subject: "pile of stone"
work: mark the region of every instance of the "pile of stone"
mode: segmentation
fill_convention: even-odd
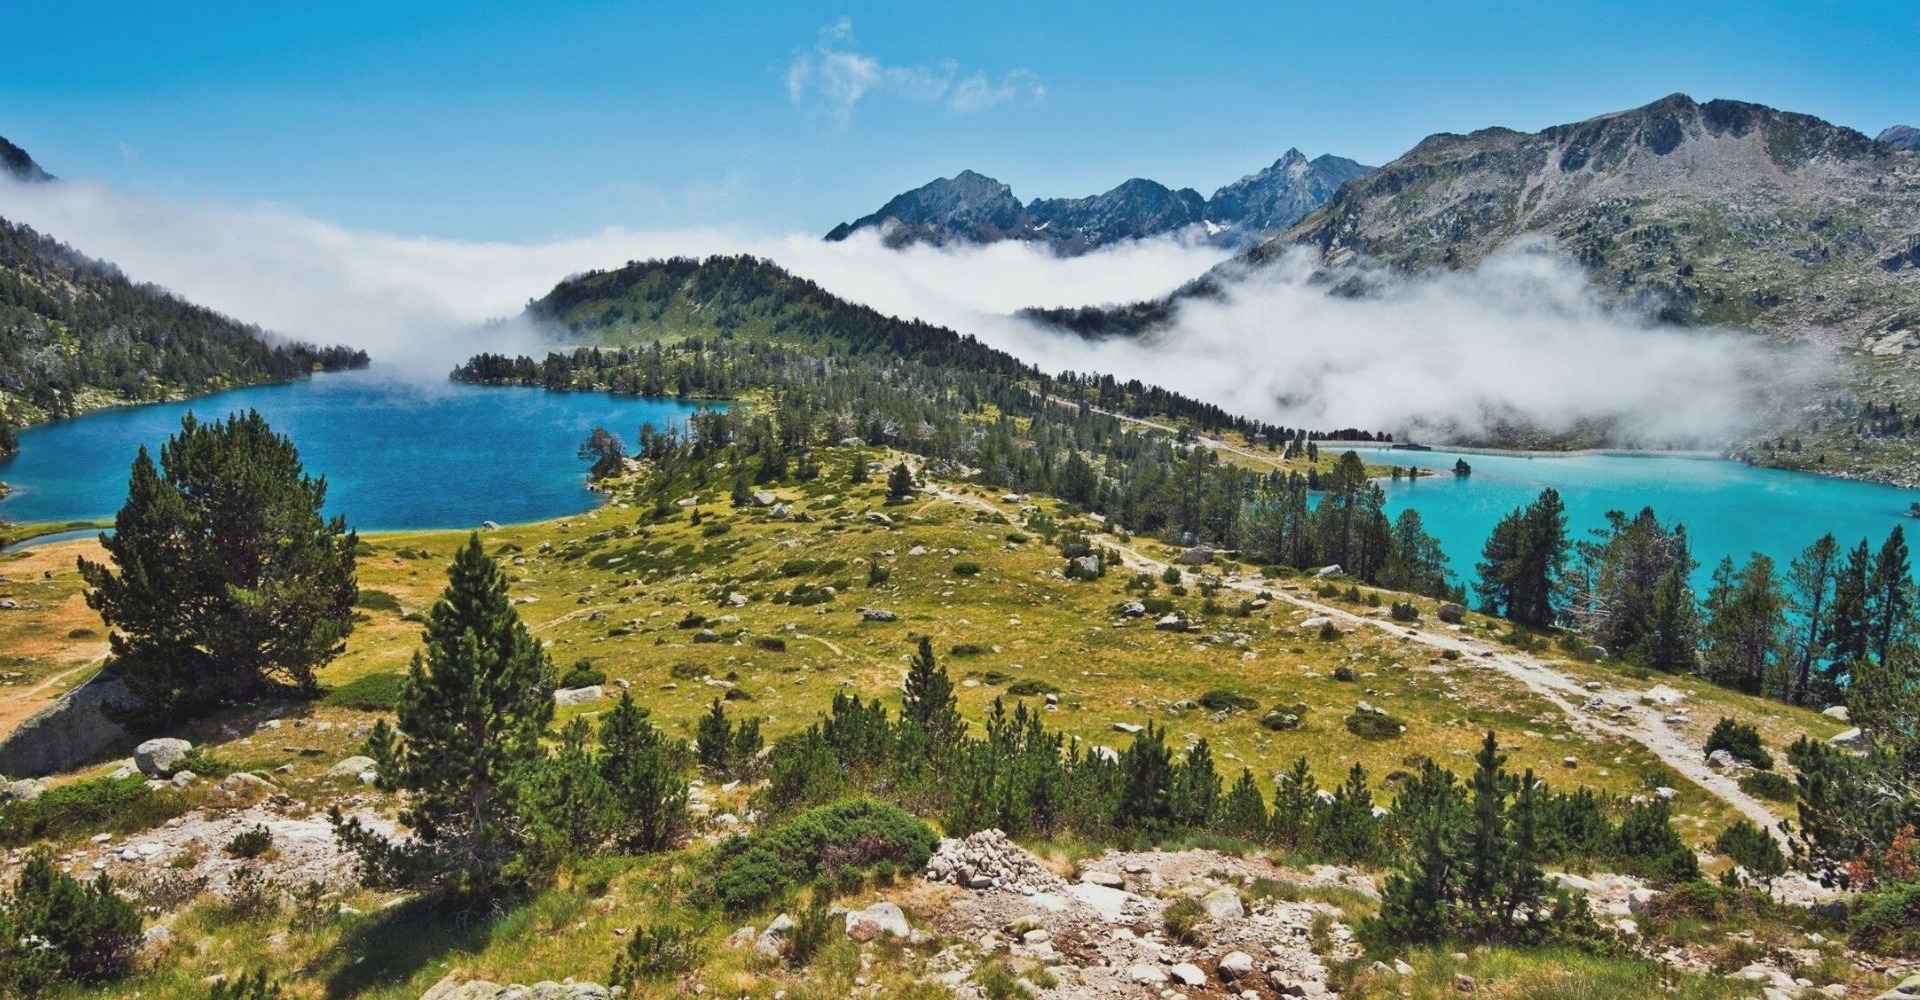
[[[586,982],[576,982],[570,979],[563,982],[544,981],[530,985],[501,985],[478,979],[464,979],[463,974],[456,972],[450,974],[422,995],[421,1000],[610,1000],[623,994],[623,990]]]
[[[965,838],[944,840],[926,865],[926,881],[951,884],[976,891],[998,891],[1029,895],[1039,892],[1062,891],[1065,887],[1064,881],[1040,863],[1038,859],[1013,842],[999,829],[990,829],[977,832]]]

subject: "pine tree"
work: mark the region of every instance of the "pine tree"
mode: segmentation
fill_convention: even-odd
[[[19,452],[19,444],[15,429],[4,408],[0,408],[0,458],[11,457]]]
[[[1862,539],[1857,546],[1849,550],[1844,564],[1836,574],[1829,632],[1830,680],[1836,683],[1842,680],[1853,663],[1867,656],[1871,647],[1868,608],[1868,591],[1872,562],[1871,551],[1866,540]]]
[[[945,669],[936,662],[929,637],[921,636],[904,683],[900,722],[902,750],[900,759],[912,770],[926,764],[937,765],[945,760],[964,734],[965,725],[958,711],[954,687]]]
[[[1776,674],[1786,599],[1773,572],[1772,559],[1756,552],[1736,574],[1731,558],[1724,558],[1716,568],[1706,601],[1705,652],[1702,663],[1709,678],[1720,684],[1756,694],[1770,687],[1779,688],[1783,679]]]
[[[1471,815],[1466,834],[1462,898],[1482,927],[1490,922],[1504,893],[1508,859],[1506,800],[1510,790],[1510,779],[1504,772],[1505,757],[1499,754],[1496,735],[1489,730],[1475,759],[1476,765],[1471,784]]]
[[[111,562],[78,561],[90,604],[112,630],[113,667],[138,703],[138,715],[174,714],[260,698],[280,684],[309,695],[316,691],[315,670],[343,650],[357,597],[353,555],[358,539],[341,518],[322,520],[327,482],[306,476],[294,445],[251,410],[220,423],[201,424],[189,413],[161,449],[158,469],[143,446],[132,466],[127,500],[117,515],[114,534],[100,536]]]
[[[653,852],[668,849],[679,841],[688,826],[690,787],[685,775],[688,754],[684,744],[663,734],[648,718],[648,712],[633,701],[630,692],[623,692],[620,700],[604,720],[600,728],[602,774],[611,789],[616,806],[615,838],[625,849],[638,852]]]
[[[1231,836],[1257,843],[1265,841],[1269,833],[1270,816],[1251,770],[1243,767],[1242,773],[1228,792],[1221,806],[1219,826],[1221,830]]]
[[[1134,740],[1122,754],[1119,764],[1124,781],[1110,823],[1116,828],[1161,832],[1167,828],[1171,810],[1169,802],[1173,769],[1171,751],[1165,744],[1164,731],[1149,722],[1146,728],[1134,734]]]
[[[1867,633],[1869,654],[1881,660],[1887,659],[1895,647],[1903,641],[1911,625],[1914,609],[1912,569],[1902,527],[1895,525],[1875,557],[1867,588]]]
[[[1321,805],[1317,783],[1305,757],[1296,758],[1289,771],[1276,777],[1275,803],[1272,815],[1270,838],[1275,845],[1295,849],[1307,849],[1317,825],[1317,812]]]
[[[368,742],[382,788],[409,794],[400,820],[414,833],[411,842],[397,846],[333,812],[342,840],[359,850],[364,872],[372,884],[429,885],[463,898],[484,898],[537,877],[525,864],[526,841],[522,779],[545,758],[540,739],[553,713],[554,671],[544,651],[519,619],[509,599],[506,573],[484,552],[477,532],[457,553],[449,569],[449,585],[428,616],[424,650],[414,654],[392,728],[381,719]]]
[[[1815,665],[1824,659],[1831,640],[1833,595],[1838,567],[1837,544],[1833,535],[1828,533],[1809,546],[1791,562],[1787,576],[1788,600],[1795,626],[1789,651],[1790,669],[1786,699],[1795,704],[1808,704],[1812,699],[1812,679]]]
[[[1190,747],[1182,764],[1174,771],[1169,783],[1169,804],[1170,822],[1174,828],[1204,828],[1210,825],[1216,816],[1221,796],[1221,780],[1215,768],[1209,745],[1204,738]]]
[[[1384,883],[1378,922],[1386,937],[1391,941],[1431,943],[1458,936],[1463,929],[1457,925],[1455,907],[1460,891],[1459,857],[1465,807],[1453,773],[1438,768],[1429,759],[1397,803],[1401,822],[1408,826],[1408,843],[1402,852],[1400,867]]]
[[[558,749],[551,757],[535,763],[523,781],[533,828],[531,839],[536,844],[541,868],[555,866],[561,859],[587,857],[600,849],[612,835],[616,820],[613,790],[601,773],[600,763],[587,744],[593,733],[588,720],[577,717],[561,730]]]
[[[853,485],[866,484],[869,480],[868,463],[864,452],[855,451],[852,457],[849,473],[849,483]]]
[[[890,500],[901,501],[910,499],[914,491],[913,477],[911,471],[905,462],[898,462],[891,470],[888,477],[888,495]]]

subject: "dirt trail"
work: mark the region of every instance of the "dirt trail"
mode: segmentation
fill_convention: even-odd
[[[1702,745],[1668,727],[1662,707],[1639,704],[1639,690],[1609,685],[1595,690],[1535,657],[1486,641],[1447,631],[1435,631],[1353,614],[1347,610],[1315,601],[1270,584],[1227,577],[1222,585],[1242,592],[1269,594],[1290,604],[1349,625],[1369,627],[1436,649],[1458,651],[1462,664],[1472,663],[1498,670],[1562,710],[1574,728],[1590,736],[1611,736],[1640,744],[1675,771],[1719,798],[1749,821],[1766,830],[1785,847],[1790,846],[1777,815],[1759,799],[1742,791],[1734,778],[1706,766]],[[1118,552],[1130,567],[1157,575],[1171,565],[1109,538],[1102,543]],[[931,494],[968,508],[1006,514],[1004,509],[975,495],[934,485],[927,488]],[[1606,701],[1605,714],[1582,707],[1594,697]]]
[[[1314,601],[1281,588],[1251,581],[1227,578],[1222,585],[1244,592],[1270,594],[1275,598],[1339,622],[1368,627],[1440,650],[1453,650],[1461,654],[1460,664],[1475,663],[1501,671],[1560,709],[1575,729],[1590,735],[1619,737],[1643,746],[1673,770],[1715,795],[1751,822],[1768,831],[1784,847],[1791,847],[1777,815],[1759,799],[1744,792],[1733,777],[1707,767],[1702,745],[1668,727],[1662,707],[1639,704],[1639,690],[1610,686],[1591,691],[1583,683],[1533,656],[1463,634],[1436,631],[1358,615],[1344,609]],[[1130,566],[1158,574],[1170,564],[1123,545],[1108,542]],[[1582,707],[1593,698],[1606,701],[1605,715]]]

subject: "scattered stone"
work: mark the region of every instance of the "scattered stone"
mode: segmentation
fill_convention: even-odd
[[[170,777],[179,767],[181,761],[192,748],[192,744],[185,740],[174,738],[158,738],[141,743],[135,750],[135,762],[141,773],[155,777]]]
[[[845,932],[849,938],[863,943],[877,939],[883,934],[902,939],[910,935],[911,929],[904,913],[897,904],[890,902],[877,902],[863,909],[847,913],[845,919]]]
[[[1236,950],[1228,953],[1220,958],[1216,964],[1216,971],[1223,981],[1238,981],[1251,976],[1255,971],[1255,964],[1252,956],[1245,952]]]
[[[556,705],[561,707],[582,705],[601,700],[605,697],[603,686],[595,684],[582,687],[557,689],[553,696]]]
[[[1222,887],[1210,892],[1200,900],[1210,919],[1218,922],[1241,919],[1245,914],[1245,909],[1237,892],[1230,888]]]

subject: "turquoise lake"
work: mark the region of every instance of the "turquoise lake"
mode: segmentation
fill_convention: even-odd
[[[307,473],[327,477],[327,512],[343,514],[357,530],[477,527],[481,522],[520,523],[583,512],[599,501],[586,487],[587,463],[576,458],[577,449],[596,425],[614,431],[632,447],[643,421],[661,427],[682,421],[698,407],[676,401],[601,394],[476,387],[447,382],[419,383],[393,379],[376,370],[316,376],[296,383],[246,388],[181,402],[112,409],[20,432],[21,454],[0,462],[0,479],[15,489],[0,505],[0,519],[23,522],[110,518],[124,500],[130,464],[142,442],[155,452],[189,410],[205,421],[253,407],[298,446]]]
[[[1407,507],[1418,509],[1430,532],[1440,539],[1455,573],[1469,582],[1482,546],[1501,516],[1533,500],[1546,485],[1556,487],[1566,504],[1570,536],[1582,541],[1610,509],[1632,514],[1650,505],[1664,522],[1686,525],[1695,557],[1700,563],[1695,586],[1703,590],[1715,562],[1727,554],[1740,561],[1756,550],[1772,557],[1783,574],[1790,559],[1827,531],[1848,547],[1865,537],[1876,548],[1895,525],[1920,529],[1920,522],[1905,516],[1920,491],[1747,466],[1718,459],[1632,455],[1537,456],[1470,454],[1437,450],[1427,452],[1364,450],[1359,454],[1371,464],[1414,466],[1438,471],[1435,476],[1384,484],[1391,513]],[[1460,457],[1472,465],[1471,477],[1456,478],[1450,470]]]
[[[632,444],[643,421],[662,426],[682,420],[697,407],[670,400],[400,381],[373,371],[319,376],[292,384],[242,389],[184,402],[109,410],[21,432],[22,454],[0,464],[0,477],[16,490],[0,504],[0,518],[19,522],[109,518],[123,501],[128,468],[138,444],[159,445],[190,409],[205,419],[255,407],[298,445],[308,471],[329,478],[328,508],[362,530],[474,527],[484,520],[513,523],[570,515],[596,505],[575,450],[594,426],[607,427]],[[1561,490],[1575,537],[1603,523],[1604,512],[1652,506],[1664,520],[1687,524],[1704,579],[1720,556],[1766,552],[1781,566],[1825,531],[1850,544],[1867,537],[1876,545],[1894,525],[1920,525],[1905,516],[1918,491],[1763,469],[1713,459],[1604,455],[1551,457],[1370,450],[1361,453],[1371,463],[1435,469],[1435,477],[1384,483],[1392,510],[1417,507],[1463,579],[1469,579],[1480,549],[1497,519],[1551,485]],[[1449,470],[1463,456],[1475,471],[1459,480]]]

